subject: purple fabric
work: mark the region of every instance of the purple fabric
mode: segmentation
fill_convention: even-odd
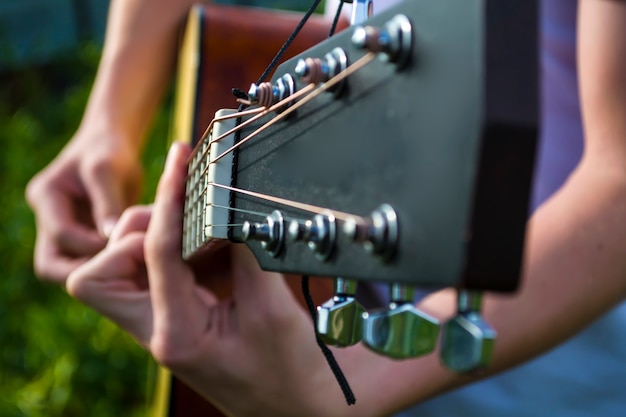
[[[575,337],[541,357],[500,375],[439,397],[400,413],[397,417],[477,417],[496,416],[519,417],[544,417],[565,416],[570,417],[609,416],[614,417],[626,415],[626,399],[622,388],[626,373],[626,305],[623,303],[601,318]],[[561,186],[579,161],[583,150],[583,136],[580,119],[576,67],[576,14],[577,2],[573,0],[542,0],[542,124],[540,149],[535,181],[533,207],[537,207]]]
[[[583,135],[580,117],[576,64],[576,49],[575,45],[576,35],[576,0],[543,0],[542,5],[542,61],[542,125],[533,196],[533,208],[537,207],[558,189],[578,163],[583,149]]]

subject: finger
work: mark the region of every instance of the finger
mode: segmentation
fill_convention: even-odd
[[[99,231],[103,236],[108,237],[111,233],[121,214],[126,207],[125,186],[115,171],[113,166],[105,160],[91,165],[83,174],[84,185],[90,199],[94,221]]]
[[[59,248],[57,244],[50,239],[49,236],[38,236],[35,246],[34,257],[33,261],[35,273],[40,279],[60,284],[64,283],[70,273],[86,261],[89,257],[69,257],[59,252]]]
[[[232,247],[232,266],[233,290],[239,311],[245,316],[252,314],[269,314],[277,317],[286,314],[290,314],[291,309],[296,307],[295,300],[282,274],[269,272],[261,270],[252,252],[243,244],[237,244]]]
[[[155,254],[176,255],[180,256],[182,248],[183,205],[187,172],[186,161],[191,149],[185,144],[176,142],[172,145],[168,154],[164,170],[158,184],[155,200],[153,207],[152,220],[147,233],[147,248],[151,248]],[[157,264],[162,258],[156,256],[154,260]],[[167,269],[169,263],[165,262],[162,266]]]
[[[37,224],[40,236],[48,237],[50,242],[54,243],[55,251],[70,257],[78,257],[91,256],[101,250],[106,243],[105,239],[97,233],[97,231],[86,226],[73,217],[76,210],[67,194],[57,190],[50,190],[40,194],[36,203],[35,211],[37,218]]]
[[[132,233],[127,235],[72,272],[67,281],[66,286],[68,293],[109,318],[135,337],[143,345],[147,347],[152,334],[153,317],[148,288],[145,284],[147,279],[143,253],[144,233]]]
[[[111,233],[108,245],[110,245],[128,234],[135,232],[145,232],[149,224],[152,211],[152,205],[145,205],[141,206],[139,205],[130,207],[123,212],[121,217]]]
[[[155,314],[155,334],[160,338],[157,343],[164,344],[154,349],[168,351],[175,344],[184,344],[189,337],[196,338],[198,334],[203,332],[207,322],[208,309],[196,292],[195,278],[192,271],[182,259],[181,252],[183,205],[185,182],[187,170],[186,163],[190,150],[185,144],[174,144],[170,150],[162,177],[159,182],[151,220],[146,234],[145,253],[151,292]]]

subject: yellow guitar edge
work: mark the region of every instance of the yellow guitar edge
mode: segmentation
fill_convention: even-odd
[[[200,5],[196,5],[190,11],[182,40],[178,58],[174,108],[170,134],[170,142],[177,141],[192,143],[195,122],[197,101],[197,84],[199,79],[202,27],[202,18],[203,10]]]
[[[202,26],[202,6],[196,5],[190,10],[182,41],[178,59],[173,118],[168,142],[180,141],[192,144],[196,110],[198,73],[200,65],[200,50]],[[172,375],[166,368],[159,368],[154,393],[154,398],[150,412],[151,417],[168,417],[170,412],[170,401],[172,386]]]
[[[151,413],[152,417],[167,417],[169,413],[171,389],[171,383],[172,377],[170,372],[164,368],[159,368],[156,382],[154,402],[153,404]]]

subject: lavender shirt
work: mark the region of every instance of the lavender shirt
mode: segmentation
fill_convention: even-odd
[[[624,389],[626,372],[626,304],[622,304],[598,320],[584,331],[564,344],[533,361],[498,376],[439,397],[400,413],[397,417],[417,416],[422,417],[489,417],[496,416],[519,417],[555,417],[626,416],[626,396]],[[576,73],[576,0],[543,0],[542,7],[542,126],[540,150],[534,190],[534,209],[538,206],[561,186],[580,159],[583,147]]]

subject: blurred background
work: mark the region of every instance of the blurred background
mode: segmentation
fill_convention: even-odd
[[[30,178],[52,160],[78,127],[99,60],[109,0],[1,0],[0,5],[0,136],[2,143],[0,154],[0,336],[0,417],[146,416],[150,387],[156,368],[148,355],[111,323],[67,296],[63,289],[37,280],[32,271],[32,255],[35,236],[34,219],[24,199],[24,189]],[[171,99],[167,99],[155,120],[144,156],[147,181],[144,187],[143,202],[151,201],[164,160],[170,117]],[[311,0],[224,0],[219,2],[304,10],[311,4]]]

